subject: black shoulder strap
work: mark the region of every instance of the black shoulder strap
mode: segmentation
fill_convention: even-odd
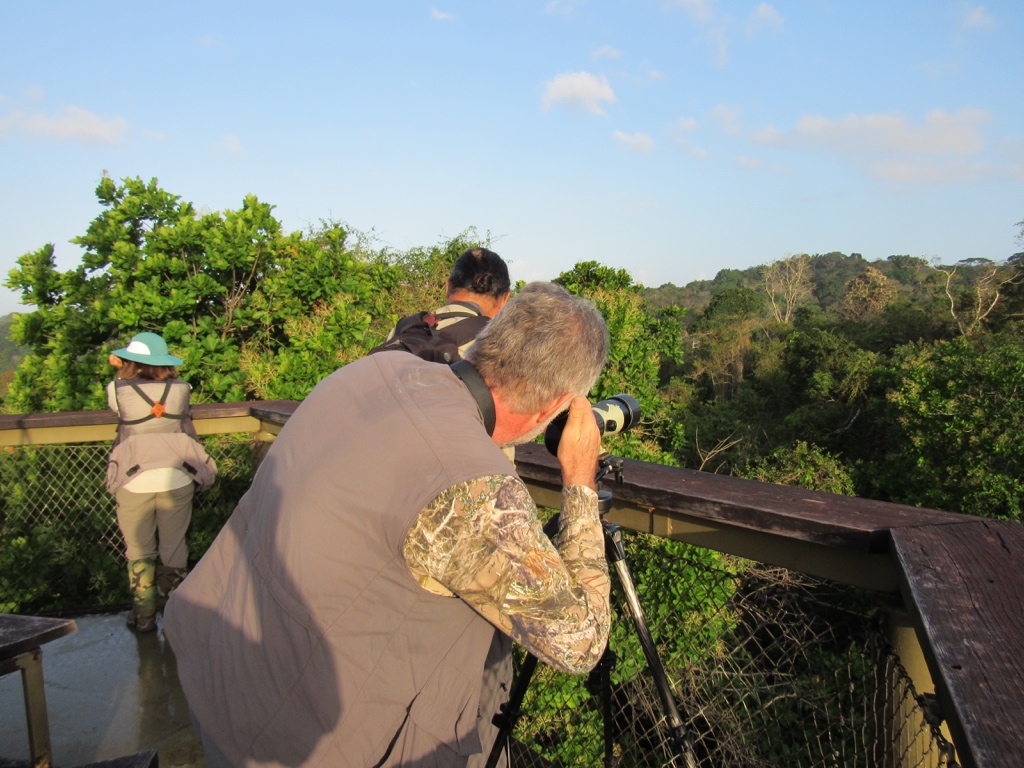
[[[138,385],[136,379],[128,380],[128,385],[153,409],[159,403],[161,412],[159,417],[175,420],[184,420],[189,414],[175,414],[167,412],[163,409],[172,385],[172,380],[165,380],[165,386],[159,401],[152,400]],[[158,417],[155,410],[151,409],[151,413],[138,419],[130,420],[121,419],[120,424],[127,426],[133,426],[153,419]]]
[[[481,376],[473,365],[466,360],[460,360],[450,365],[452,372],[463,382],[478,405],[486,429],[489,436],[493,435],[496,419],[494,403],[489,389]]]
[[[424,311],[406,316],[402,318],[397,322],[393,332],[393,338],[403,332],[410,327],[416,326],[424,322],[431,327],[437,322],[431,322],[428,318],[432,313]]]

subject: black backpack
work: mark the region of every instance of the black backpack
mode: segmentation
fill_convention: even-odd
[[[402,318],[397,324],[391,339],[370,350],[369,354],[392,350],[404,350],[428,361],[449,364],[459,360],[459,348],[473,339],[486,325],[490,318],[470,312],[421,312]],[[441,329],[437,328],[438,322],[455,317],[463,318]]]

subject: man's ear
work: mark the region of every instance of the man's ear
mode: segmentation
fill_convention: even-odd
[[[539,414],[538,423],[543,423],[553,418],[560,413],[568,408],[575,395],[570,392],[563,395],[552,400],[546,408]]]

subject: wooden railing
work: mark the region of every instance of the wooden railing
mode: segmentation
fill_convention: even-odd
[[[622,484],[606,485],[614,499],[608,519],[633,529],[872,590],[889,606],[891,638],[920,692],[935,692],[963,766],[1019,766],[1024,758],[1024,730],[1017,723],[1024,710],[1024,529],[1020,524],[809,491],[641,462],[625,460]],[[0,416],[0,447],[112,440],[117,418],[108,411]],[[272,441],[298,405],[291,401],[193,405],[193,414],[198,433],[247,432],[262,440]],[[539,504],[557,507],[560,479],[557,461],[540,445],[530,444],[517,449],[517,469]]]
[[[628,527],[888,594],[895,605],[893,635],[903,662],[914,675],[919,692],[930,691],[933,684],[962,764],[969,766],[1018,766],[1024,763],[1024,651],[1024,527],[1015,523],[810,491],[677,468],[625,460],[622,485],[611,486],[615,500],[608,519]],[[541,445],[525,445],[517,451],[517,469],[540,502],[557,505],[558,463]],[[899,607],[907,612],[913,633],[900,632]],[[912,663],[916,654],[923,654],[926,670]]]

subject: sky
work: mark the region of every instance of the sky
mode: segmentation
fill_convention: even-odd
[[[205,211],[237,210],[248,193],[270,204],[288,232],[338,220],[396,251],[439,243],[473,226],[509,262],[513,280],[550,280],[582,260],[624,269],[648,287],[711,278],[722,268],[744,269],[799,253],[861,253],[868,261],[903,253],[949,264],[968,257],[1001,260],[1024,248],[1019,240],[1024,212],[1024,4],[1017,0],[857,0],[750,1],[702,0],[346,0],[121,2],[114,0],[5,0],[0,8],[0,273],[4,278],[20,256],[53,242],[61,270],[78,267],[82,250],[71,243],[102,210],[94,194],[100,177],[158,179],[160,186]],[[29,310],[14,291],[0,287],[0,313]]]

